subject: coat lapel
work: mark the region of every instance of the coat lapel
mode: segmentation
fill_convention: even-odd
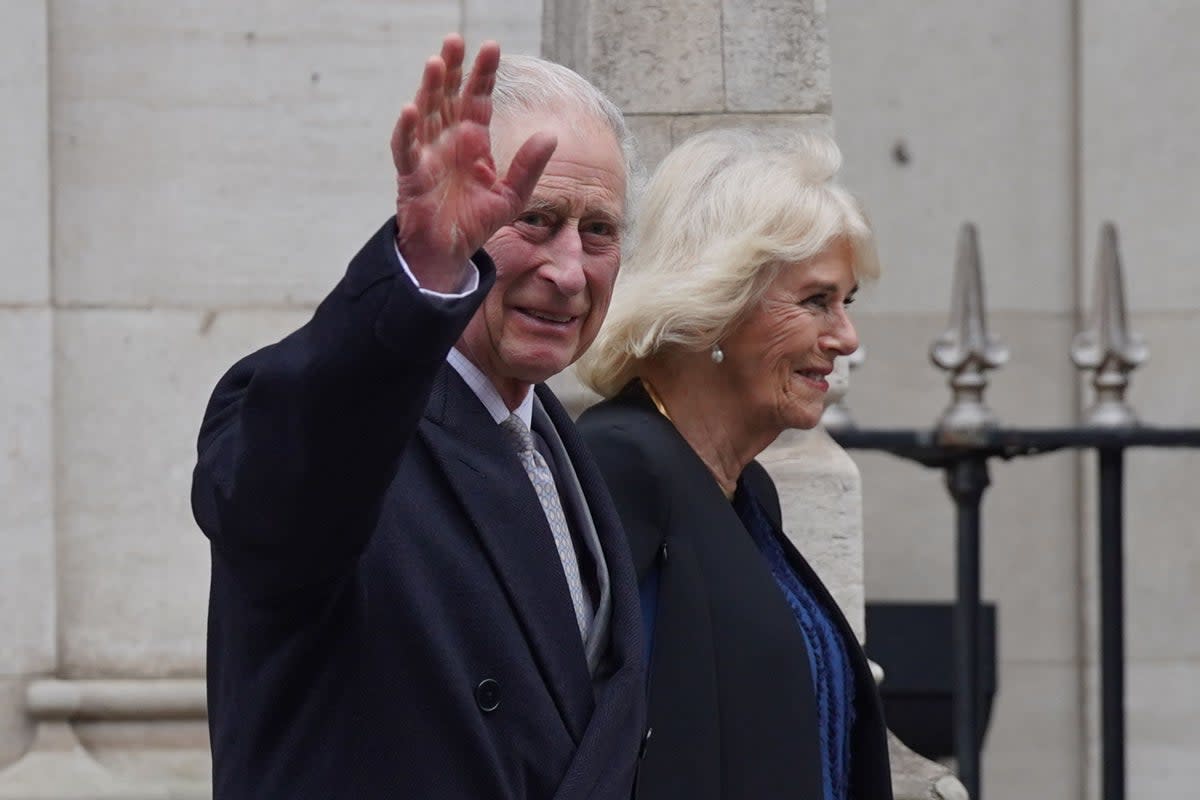
[[[536,391],[568,454],[591,515],[609,573],[612,606],[611,610],[608,654],[597,682],[595,708],[577,752],[555,796],[555,800],[628,796],[645,725],[645,685],[640,602],[636,588],[637,582],[629,547],[615,507],[601,475],[567,412],[546,386],[538,385]]]
[[[508,440],[472,391],[451,367],[443,367],[435,380],[420,432],[471,522],[480,545],[490,561],[530,647],[544,680],[574,740],[579,742],[591,716],[593,700],[591,682],[567,584],[546,518],[535,492]]]
[[[632,669],[641,671],[642,638],[640,601],[636,590],[637,582],[627,539],[621,526],[618,513],[598,468],[593,461],[582,439],[563,406],[546,386],[538,385],[536,390],[546,412],[554,426],[570,459],[590,513],[609,573],[611,598],[610,639],[609,662],[613,670]]]

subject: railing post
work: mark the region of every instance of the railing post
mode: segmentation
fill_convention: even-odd
[[[955,271],[953,281],[950,325],[932,344],[929,355],[934,364],[950,374],[949,384],[952,390],[952,400],[938,424],[944,430],[971,431],[996,424],[995,416],[986,405],[983,395],[987,385],[986,371],[1002,366],[1008,360],[1008,350],[987,333],[981,262],[978,246],[978,237],[974,225],[967,223],[962,226],[957,247]]]
[[[1101,651],[1101,749],[1102,794],[1103,800],[1123,800],[1125,796],[1125,707],[1123,548],[1123,450],[1119,447],[1100,447],[1098,484],[1099,526],[1099,572]],[[1085,416],[1085,425],[1096,428],[1117,428],[1138,426],[1137,417],[1125,399],[1130,373],[1148,359],[1148,351],[1141,339],[1128,328],[1123,276],[1116,228],[1111,222],[1102,225],[1095,280],[1094,303],[1087,326],[1074,337],[1070,356],[1078,368],[1093,371],[1094,403]]]
[[[1071,358],[1078,368],[1093,371],[1094,403],[1085,415],[1085,425],[1101,427],[1116,427],[1137,425],[1137,417],[1124,399],[1130,373],[1147,360],[1148,351],[1142,340],[1129,330],[1124,296],[1124,286],[1116,227],[1111,223],[1105,223],[1102,228],[1097,262],[1094,305],[1087,326],[1075,336],[1071,348]]]
[[[1119,448],[1100,448],[1099,453],[1099,524],[1101,667],[1102,796],[1104,800],[1125,800],[1125,705],[1123,546],[1123,450]]]
[[[957,460],[947,467],[946,477],[947,487],[956,504],[957,536],[955,630],[955,678],[954,711],[955,754],[960,778],[972,800],[981,800],[981,747],[980,726],[982,707],[980,684],[979,624],[981,601],[980,509],[983,493],[990,483],[985,456],[971,456]]]
[[[978,624],[980,616],[980,502],[988,483],[987,456],[973,455],[957,458],[947,465],[947,486],[956,503],[957,533],[955,632],[955,750],[959,776],[973,800],[981,798],[981,748],[980,725],[982,702],[980,692]],[[1002,366],[1008,359],[1008,350],[988,334],[981,263],[976,228],[968,222],[962,226],[957,247],[949,327],[934,342],[930,350],[931,361],[949,373],[953,399],[937,425],[944,435],[966,440],[996,425],[996,418],[984,401],[988,370]]]

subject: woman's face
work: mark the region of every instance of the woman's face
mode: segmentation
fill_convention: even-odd
[[[726,355],[717,372],[726,372],[741,400],[742,412],[755,428],[780,432],[790,428],[808,429],[817,425],[823,412],[829,377],[836,356],[850,354],[858,348],[858,338],[847,309],[857,289],[849,247],[841,242],[804,263],[784,267],[769,286],[761,302],[720,345]]]

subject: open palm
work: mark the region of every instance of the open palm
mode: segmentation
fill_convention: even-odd
[[[392,151],[397,173],[397,244],[424,287],[443,290],[456,288],[470,255],[522,211],[556,145],[553,135],[539,134],[530,137],[515,154],[505,176],[499,177],[492,155],[489,129],[492,113],[492,96],[500,55],[499,47],[492,41],[482,45],[468,78],[462,84],[463,40],[455,34],[445,38],[441,54],[428,60],[415,101],[403,109],[392,136]]]

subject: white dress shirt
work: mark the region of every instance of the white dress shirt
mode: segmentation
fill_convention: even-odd
[[[510,412],[493,383],[463,354],[456,348],[452,348],[447,355],[446,360],[463,379],[483,404],[496,423],[500,424],[509,416]],[[463,297],[477,290],[479,285],[479,270],[472,262],[468,262],[471,269],[465,287],[456,293],[444,293],[431,290],[422,287],[396,245],[396,253],[400,264],[405,273],[422,294],[436,299],[454,299]],[[533,391],[528,391],[519,406],[513,412],[524,422],[527,427],[532,428]]]

